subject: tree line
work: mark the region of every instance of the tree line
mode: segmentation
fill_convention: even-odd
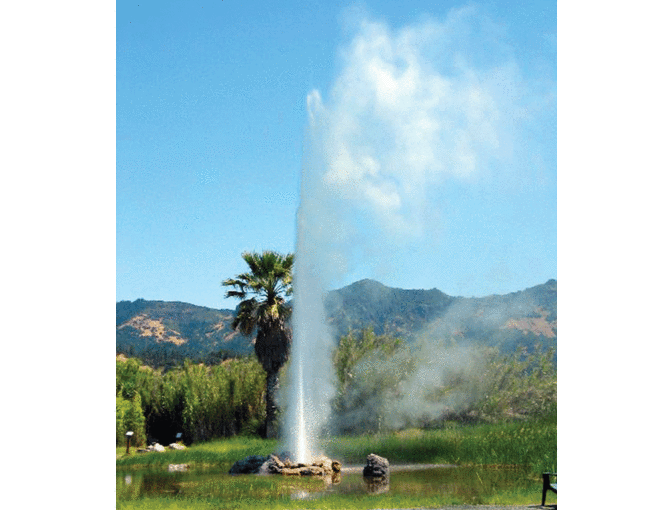
[[[265,389],[263,369],[257,361],[249,357],[240,359],[229,359],[219,365],[208,366],[187,361],[182,366],[163,371],[144,366],[136,359],[118,360],[116,377],[117,403],[117,445],[125,445],[124,433],[128,430],[133,430],[132,444],[136,446],[155,441],[165,445],[175,441],[177,433],[181,433],[183,442],[187,443],[242,434],[258,434],[265,419],[264,393]],[[121,402],[127,402],[126,407],[134,405],[135,413],[119,412]]]
[[[470,422],[523,420],[533,418],[554,417],[557,403],[557,370],[553,362],[553,350],[543,351],[539,348],[528,352],[522,348],[510,355],[501,355],[494,349],[480,349],[471,354],[481,360],[477,379],[457,371],[424,392],[423,398],[442,412],[429,416],[409,414],[395,421],[390,418],[390,411],[407,397],[408,387],[404,385],[414,376],[423,360],[417,358],[415,346],[391,336],[374,334],[372,328],[342,336],[333,353],[337,390],[332,404],[331,433],[340,434],[388,431],[408,427],[438,427],[449,421]],[[264,436],[266,419],[266,374],[258,360],[250,356],[243,358],[234,358],[212,366],[185,361],[183,366],[162,370],[143,366],[138,359],[117,360],[117,446],[126,445],[125,432],[133,430],[132,445],[139,446],[155,440],[164,445],[173,442],[178,432],[183,434],[182,439],[186,444],[242,434]],[[458,401],[454,399],[455,394],[472,396]],[[278,377],[282,384],[286,376],[283,369]]]

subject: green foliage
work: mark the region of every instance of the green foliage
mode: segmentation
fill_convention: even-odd
[[[122,446],[126,445],[127,440],[125,435],[128,430],[134,432],[130,444],[137,447],[145,444],[147,440],[145,432],[145,419],[142,408],[140,395],[136,393],[130,400],[123,398],[119,393],[116,399],[116,442],[117,446]]]
[[[398,356],[392,363],[388,363],[386,369],[380,370],[382,364],[388,362],[396,355],[400,353],[404,344],[402,340],[386,335],[376,335],[371,327],[359,332],[351,332],[341,338],[337,348],[334,352],[333,358],[338,384],[336,396],[331,406],[335,414],[332,424],[336,432],[356,432],[364,430],[380,430],[382,426],[383,409],[388,391],[393,390],[403,379],[410,368],[408,357]]]
[[[541,346],[537,345],[532,352],[528,353],[526,348],[520,346],[513,355],[496,357],[492,360],[484,377],[486,385],[483,398],[474,406],[481,418],[489,422],[516,419],[547,417],[554,420],[557,410],[557,369],[553,361],[555,349],[542,350]]]
[[[221,285],[234,288],[227,292],[227,297],[235,297],[241,301],[231,326],[248,337],[256,331],[254,346],[255,353],[267,375],[266,412],[263,434],[267,437],[273,437],[277,435],[276,418],[277,409],[276,394],[278,372],[288,360],[291,342],[291,331],[287,324],[292,310],[285,301],[292,293],[292,271],[294,258],[293,254],[282,255],[272,251],[265,251],[261,254],[245,252],[242,256],[251,271],[239,275],[234,278],[223,281]]]
[[[496,348],[465,346],[452,341],[445,343],[430,341],[408,344],[387,335],[377,335],[370,328],[357,334],[351,333],[341,338],[333,358],[338,383],[336,397],[332,403],[334,418],[331,423],[335,433],[383,432],[412,427],[440,427],[447,421],[493,422],[547,417],[555,419],[557,395],[556,389],[557,371],[554,361],[555,351],[538,345],[529,353],[523,345],[512,355],[501,355]]]
[[[261,254],[246,252],[241,255],[249,267],[250,271],[223,281],[221,285],[234,288],[226,292],[228,297],[234,297],[241,300],[236,316],[232,324],[233,328],[239,330],[245,335],[250,336],[256,328],[269,321],[285,320],[289,316],[290,310],[285,304],[286,296],[292,295],[292,269],[294,258],[293,254],[281,255],[272,251],[265,251]]]
[[[265,374],[258,362],[252,358],[228,360],[219,365],[211,367],[186,361],[182,367],[173,368],[164,372],[140,367],[139,361],[131,359],[125,362],[117,362],[117,392],[123,402],[123,395],[131,395],[146,418],[147,435],[163,444],[174,442],[176,432],[183,432],[185,442],[204,441],[212,438],[242,434],[254,434],[265,417],[264,400]],[[117,400],[118,414],[127,408]]]
[[[125,362],[117,361],[116,390],[116,445],[126,445],[125,432],[134,431],[131,441],[132,446],[141,446],[147,442],[145,417],[143,409],[141,391],[149,375],[146,370],[142,369],[139,360],[131,359]]]
[[[333,355],[338,390],[332,404],[333,415],[331,432],[336,434],[377,433],[412,427],[441,428],[451,421],[499,423],[510,421],[544,420],[555,424],[557,404],[557,369],[554,362],[555,350],[545,350],[539,345],[529,352],[522,346],[512,355],[501,355],[495,348],[482,348],[470,351],[463,360],[456,345],[446,345],[443,359],[430,348],[411,345],[389,335],[377,335],[371,328],[342,337]],[[252,357],[229,359],[213,367],[186,361],[182,366],[163,371],[153,370],[134,359],[117,362],[117,444],[125,445],[124,435],[127,429],[135,431],[134,444],[144,440],[143,429],[150,440],[166,444],[174,441],[176,432],[182,432],[186,443],[206,441],[213,438],[262,433],[265,419],[265,373],[259,362]],[[427,368],[432,361],[438,368],[452,362],[459,368],[435,378],[436,384],[421,391],[414,387],[417,372]],[[420,404],[431,407],[435,413],[430,418],[399,416],[409,408],[409,401],[411,407],[420,408]],[[414,388],[414,396],[409,399],[409,388]],[[465,363],[471,363],[469,370],[462,369]]]
[[[403,343],[402,340],[386,335],[376,335],[371,327],[358,332],[349,332],[348,335],[341,337],[338,346],[333,355],[333,360],[338,381],[340,386],[339,390],[344,390],[352,381],[354,377],[353,372],[355,366],[366,356],[370,356],[374,353],[378,353],[383,356],[389,357],[401,347]]]
[[[117,395],[116,400],[116,446],[122,446],[126,444],[125,433],[129,430],[126,425],[126,418],[131,406],[131,402],[123,398],[119,395]]]
[[[333,438],[326,447],[327,454],[346,463],[361,463],[362,452],[373,452],[386,458],[393,464],[418,463],[443,463],[463,465],[482,465],[517,466],[526,468],[532,473],[557,470],[557,425],[553,420],[533,419],[525,422],[466,424],[451,424],[443,428],[434,430],[408,429],[402,431],[376,434],[365,434],[347,437],[342,436]]]

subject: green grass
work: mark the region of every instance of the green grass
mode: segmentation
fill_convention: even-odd
[[[501,424],[487,424],[472,426],[456,426],[438,430],[423,430],[413,429],[395,433],[369,436],[345,437],[334,438],[327,445],[327,452],[331,457],[341,459],[345,463],[362,463],[367,453],[375,453],[387,458],[392,463],[443,463],[463,465],[495,465],[524,467],[534,472],[556,471],[557,443],[557,427],[555,421],[548,421]]]
[[[293,500],[286,496],[272,499],[242,499],[237,501],[218,499],[184,501],[166,498],[158,499],[148,499],[133,501],[117,501],[117,509],[121,510],[126,509],[160,510],[165,509],[191,509],[195,510],[208,509],[244,510],[262,508],[270,510],[301,509],[342,510],[355,509],[404,508],[416,508],[420,506],[424,508],[438,508],[453,505],[463,504],[463,501],[440,498],[412,498],[408,497],[396,498],[383,498],[371,496],[334,495],[328,499],[304,500]]]
[[[554,420],[532,422],[454,426],[438,430],[426,430],[412,429],[396,433],[337,437],[330,440],[325,444],[326,454],[347,464],[363,464],[368,453],[375,453],[389,459],[391,463],[443,463],[463,465],[491,465],[523,467],[537,473],[556,470],[557,442],[557,427]],[[184,450],[169,450],[165,452],[137,454],[132,447],[130,456],[125,454],[125,448],[117,447],[117,466],[142,468],[176,463],[189,463],[195,466],[228,465],[249,455],[268,455],[278,449],[278,441],[252,437],[237,437],[230,439],[221,439],[193,445]]]
[[[131,448],[130,454],[126,455],[126,448],[117,447],[117,467],[132,468],[139,468],[139,469],[187,463],[194,467],[220,466],[231,465],[236,461],[250,455],[267,455],[274,452],[277,447],[277,440],[266,440],[254,437],[237,437],[230,439],[221,439],[192,445],[184,450],[167,450],[163,452],[135,453],[136,449]]]

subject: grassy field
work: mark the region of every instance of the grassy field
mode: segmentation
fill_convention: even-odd
[[[346,464],[363,464],[367,454],[372,452],[387,458],[392,463],[445,463],[463,465],[515,466],[537,473],[556,470],[557,442],[557,428],[554,420],[545,421],[465,426],[457,425],[438,430],[424,430],[414,429],[386,434],[335,437],[325,443],[325,454]],[[188,463],[195,466],[227,466],[248,455],[267,455],[278,450],[279,446],[275,440],[265,440],[254,437],[238,437],[191,445],[188,449],[155,453],[135,454],[132,447],[130,455],[126,455],[124,447],[117,447],[117,466],[143,468],[174,463]]]
[[[230,466],[236,461],[250,455],[267,455],[274,452],[277,448],[278,443],[274,440],[266,440],[255,437],[248,437],[240,436],[235,438],[215,440],[193,445],[184,450],[166,450],[165,452],[135,453],[135,448],[130,448],[130,454],[126,455],[126,447],[116,447],[117,461],[117,467],[132,468],[138,468],[142,469],[176,464],[187,463],[195,467],[219,466],[223,467]]]
[[[409,430],[392,434],[343,438],[337,438],[329,443],[328,449],[332,457],[342,459],[346,463],[362,463],[362,452],[373,452],[389,459],[391,463],[445,463],[463,465],[484,465],[515,466],[535,472],[554,471],[556,465],[557,447],[557,429],[555,423],[528,423],[492,425],[460,426],[438,430]]]
[[[343,508],[363,509],[374,508],[428,508],[464,504],[524,505],[540,503],[542,471],[556,471],[557,429],[554,421],[536,422],[467,426],[456,425],[439,430],[408,430],[396,433],[334,438],[325,444],[326,454],[348,465],[363,465],[367,454],[372,452],[387,457],[392,464],[433,463],[456,464],[465,467],[454,471],[460,478],[431,483],[424,478],[433,476],[430,471],[394,475],[394,481],[405,489],[377,495],[367,494],[356,487],[350,490],[348,484],[361,485],[361,476],[345,478],[339,489],[325,497],[311,497],[323,482],[319,480],[295,479],[289,480],[285,477],[227,476],[228,470],[235,461],[252,454],[267,455],[279,449],[277,441],[248,437],[241,437],[195,444],[182,451],[168,451],[161,453],[125,454],[125,448],[117,448],[117,472],[136,473],[143,485],[166,484],[176,495],[155,494],[150,497],[139,493],[138,484],[126,485],[120,476],[117,482],[117,509],[228,508],[236,509]],[[177,484],[166,471],[167,464],[188,463],[195,478]],[[215,469],[222,476],[199,479],[197,473]],[[548,503],[557,503],[556,494],[548,494]]]

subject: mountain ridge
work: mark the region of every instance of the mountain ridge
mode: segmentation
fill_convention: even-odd
[[[454,342],[473,342],[495,346],[507,351],[521,345],[528,346],[539,343],[546,347],[555,346],[557,341],[557,281],[553,279],[521,291],[500,295],[495,294],[479,298],[472,297],[450,296],[437,289],[403,289],[390,287],[371,279],[363,279],[328,293],[325,297],[325,309],[327,320],[337,338],[354,330],[372,328],[376,334],[387,334],[413,341],[425,335],[438,336]],[[155,365],[168,364],[188,358],[212,362],[230,356],[251,354],[253,341],[230,328],[236,310],[217,309],[176,301],[151,301],[139,299],[135,301],[117,301],[117,354],[139,357]]]

